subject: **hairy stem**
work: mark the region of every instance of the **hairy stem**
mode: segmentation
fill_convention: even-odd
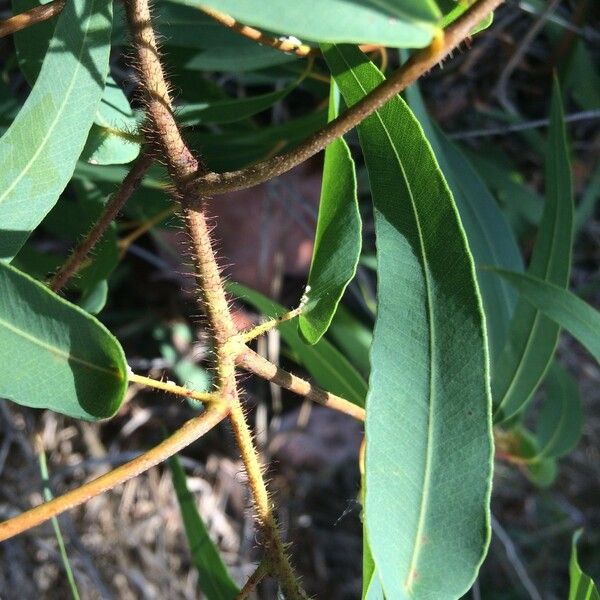
[[[210,173],[199,176],[196,181],[199,191],[205,195],[216,195],[252,187],[278,176],[295,167],[324,149],[329,144],[349,131],[432,68],[469,36],[470,32],[491,12],[504,0],[479,0],[427,47],[416,53],[392,75],[362,99],[311,136],[293,150],[240,170],[223,173]]]
[[[120,187],[107,203],[100,217],[93,226],[85,238],[73,252],[49,283],[50,288],[56,292],[60,291],[79,270],[86,258],[101,238],[140,183],[144,175],[152,163],[152,158],[148,153],[142,152],[133,165]]]
[[[221,397],[217,393],[200,392],[169,382],[160,381],[147,377],[139,375],[133,373],[129,373],[128,378],[130,383],[136,383],[164,391],[170,393],[199,401],[199,402],[206,403],[220,401]]]
[[[365,410],[358,406],[342,398],[324,390],[312,384],[305,380],[282,369],[250,349],[246,349],[236,359],[237,364],[244,369],[295,393],[327,407],[340,411],[361,421],[365,420]]]
[[[241,589],[235,600],[246,600],[250,594],[265,576],[269,573],[270,567],[268,560],[263,559]]]
[[[0,523],[0,542],[36,526],[65,511],[84,503],[90,499],[119,485],[157,465],[178,452],[193,442],[213,428],[229,414],[229,408],[224,402],[208,409],[203,414],[188,421],[178,430],[164,441],[135,459],[118,467],[106,474],[67,493],[4,522]]]
[[[4,20],[0,21],[0,38],[12,34],[35,24],[49,19],[61,12],[65,4],[65,0],[55,0],[43,5],[37,6],[31,9]]]

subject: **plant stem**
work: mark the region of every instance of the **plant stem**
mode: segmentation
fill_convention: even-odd
[[[365,414],[364,409],[342,398],[313,385],[307,381],[280,368],[250,349],[246,349],[236,359],[237,364],[244,369],[295,393],[305,397],[322,405],[342,412],[364,422]]]
[[[76,248],[67,260],[50,281],[49,286],[54,292],[59,292],[79,270],[87,256],[99,241],[105,232],[142,180],[144,175],[152,163],[152,158],[148,153],[142,152],[135,161],[131,169],[125,178],[120,187],[107,203],[100,217],[95,223],[83,241]]]
[[[245,600],[260,582],[269,572],[270,566],[268,560],[263,559],[241,589],[235,600]]]
[[[302,307],[298,307],[280,316],[259,324],[245,331],[239,333],[239,334],[245,344],[275,328],[279,326],[279,325],[300,315],[302,311]]]
[[[26,28],[35,24],[49,19],[61,12],[65,4],[65,0],[55,0],[43,5],[37,6],[29,10],[13,16],[0,22],[0,38],[11,34]]]
[[[417,52],[394,73],[357,103],[315,133],[293,150],[240,170],[223,173],[210,173],[200,176],[196,181],[201,193],[211,196],[252,187],[285,173],[322,150],[329,144],[349,131],[428,71],[468,37],[471,31],[504,0],[478,0],[458,19],[447,28],[427,47]]]
[[[129,462],[65,494],[21,514],[0,524],[0,542],[10,538],[42,523],[49,519],[83,503],[96,496],[115,487],[144,472],[175,454],[193,442],[213,428],[229,414],[229,409],[224,402],[219,405],[211,407],[201,415],[188,421],[179,429],[167,439],[155,447]]]
[[[128,375],[129,382],[132,382],[164,391],[174,394],[197,400],[203,403],[208,403],[220,400],[221,398],[218,393],[202,392],[198,392],[182,386],[179,386],[173,383],[160,381],[147,377],[139,375],[130,372]]]

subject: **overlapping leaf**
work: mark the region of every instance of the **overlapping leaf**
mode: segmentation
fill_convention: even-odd
[[[355,165],[349,149],[343,138],[338,138],[327,147],[324,160],[322,185],[314,247],[307,288],[307,301],[305,309],[299,319],[299,328],[302,335],[309,343],[314,344],[324,335],[330,325],[340,300],[348,284],[355,275],[362,245],[361,230],[361,221],[357,198]],[[335,84],[332,84],[329,105],[329,120],[334,119],[338,114]]]
[[[580,529],[573,534],[570,562],[569,567],[570,581],[569,600],[600,600],[600,593],[595,583],[581,568],[578,561],[577,544],[584,530]]]
[[[560,92],[555,82],[552,97],[549,149],[546,164],[546,205],[528,270],[528,274],[563,288],[567,287],[570,272],[573,220],[573,205],[569,161]],[[492,386],[496,420],[506,420],[522,411],[539,385],[551,361],[558,341],[559,327],[526,301],[520,300],[511,323],[507,343],[494,371]]]
[[[489,539],[489,509],[492,445],[485,332],[474,267],[454,201],[420,126],[405,103],[398,96],[359,125],[359,135],[371,183],[374,206],[378,256],[378,312],[371,352],[372,367],[366,419],[366,491],[365,514],[368,542],[387,598],[436,599],[458,598],[469,588],[483,559]],[[325,57],[347,104],[351,106],[382,81],[381,73],[354,47],[325,46]]]
[[[43,285],[9,265],[0,262],[0,362],[2,369],[0,376],[0,395],[20,404],[37,408],[48,408],[60,413],[77,418],[95,420],[111,417],[122,404],[127,383],[127,368],[121,346],[102,324],[78,307],[71,304],[50,291]]]
[[[41,221],[57,200],[72,175],[76,161],[81,153],[103,91],[108,65],[112,9],[110,0],[74,0],[67,3],[60,16],[35,85],[18,115],[0,141],[0,258],[9,259],[13,257],[32,231]]]

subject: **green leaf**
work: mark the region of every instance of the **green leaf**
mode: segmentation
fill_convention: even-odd
[[[497,270],[498,274],[510,281],[521,293],[526,301],[531,304],[550,319],[565,329],[583,345],[587,348],[594,358],[600,363],[600,313],[593,307],[568,290],[538,278],[528,275],[505,271]]]
[[[569,566],[570,582],[569,600],[600,600],[600,593],[594,581],[586,574],[582,570],[578,562],[577,547],[578,542],[584,530],[580,529],[573,534],[570,562]]]
[[[370,370],[369,355],[369,351],[372,341],[372,333],[371,329],[358,320],[343,304],[340,304],[335,314],[328,333],[343,353],[358,369],[364,375],[368,375]]]
[[[503,214],[490,192],[473,167],[457,146],[447,139],[439,128],[429,119],[417,86],[413,84],[406,92],[407,101],[420,122],[436,156],[438,163],[451,190],[459,212],[476,265],[492,265],[518,271],[523,270],[523,261],[515,238]],[[477,276],[484,307],[492,369],[503,348],[507,338],[510,321],[516,306],[517,296],[509,285],[485,270],[477,270]]]
[[[231,578],[223,562],[215,545],[211,539],[196,506],[194,499],[187,486],[186,475],[176,454],[168,459],[169,465],[192,558],[193,562],[199,574],[199,585],[204,597],[208,600],[233,600],[239,595],[239,589]]]
[[[339,303],[347,286],[355,274],[362,246],[361,229],[361,219],[358,204],[355,166],[349,148],[343,138],[339,138],[328,146],[325,153],[321,194],[313,254],[306,292],[307,303],[299,320],[299,329],[305,340],[312,344],[319,341],[330,325]],[[338,113],[337,107],[335,83],[332,83],[329,104],[329,120],[335,119]]]
[[[536,434],[538,450],[535,460],[547,458],[556,458],[567,454],[578,442],[581,436],[583,421],[582,406],[577,383],[556,361],[549,370],[545,380],[545,398],[539,414]]]
[[[313,346],[308,345],[301,339],[294,321],[289,321],[279,324],[278,330],[284,340],[297,356],[298,360],[323,388],[359,406],[364,406],[367,390],[366,382],[342,354],[332,345],[326,339],[322,339]],[[279,316],[289,312],[285,308],[256,291],[237,283],[230,283],[227,288],[236,296],[252,305],[265,315],[272,317]]]
[[[560,90],[555,81],[552,97],[549,145],[545,171],[546,185],[546,204],[528,271],[529,275],[539,278],[563,288],[567,287],[569,278],[573,229],[573,205],[570,169]],[[510,326],[508,341],[494,371],[492,390],[495,407],[495,420],[502,421],[509,419],[523,410],[542,380],[551,361],[558,341],[559,327],[524,300],[520,300]]]
[[[235,0],[180,0],[184,5],[195,6],[205,5],[232,16],[244,24],[297,37],[303,40],[358,43],[373,43],[393,47],[422,47],[428,45],[437,29],[442,14],[433,0],[368,0],[360,2],[349,2],[345,0],[329,0],[325,2],[314,2],[310,0],[297,0],[291,3],[285,0],[271,0],[267,3],[257,0],[246,0],[242,2]]]
[[[56,202],[71,176],[84,145],[101,97],[108,68],[109,46],[112,12],[110,0],[74,0],[67,3],[60,16],[37,81],[17,117],[0,140],[0,219],[2,230],[0,234],[0,258],[12,258],[30,234]]]
[[[396,97],[360,124],[358,131],[370,179],[374,206],[378,259],[378,310],[371,355],[372,367],[366,417],[366,490],[365,513],[368,541],[386,597],[396,599],[444,599],[460,597],[472,584],[489,544],[489,505],[493,448],[484,321],[473,263],[455,204],[420,125],[400,96]],[[325,46],[323,52],[347,105],[353,105],[383,81],[383,76],[356,47]]]
[[[80,597],[71,566],[57,516],[52,518],[51,522],[57,542],[61,559],[67,578],[68,584],[73,600],[80,600]],[[44,499],[47,503],[53,499],[53,495],[49,485],[49,476],[46,455],[42,446],[38,455],[40,471],[43,484],[43,493]]]
[[[38,408],[47,408],[72,417],[89,420],[97,420],[113,416],[122,404],[127,384],[127,368],[123,352],[119,343],[101,323],[76,306],[64,300],[33,279],[9,265],[0,262],[0,361],[3,367],[0,383],[0,395],[22,405]]]

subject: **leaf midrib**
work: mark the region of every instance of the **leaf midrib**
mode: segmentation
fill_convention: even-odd
[[[435,393],[434,384],[434,372],[435,364],[432,358],[435,341],[435,334],[430,276],[428,267],[426,250],[421,227],[412,189],[401,160],[387,128],[382,120],[379,109],[374,114],[379,122],[389,142],[399,166],[409,194],[412,209],[418,233],[421,256],[423,265],[427,302],[427,309],[429,325],[429,354],[430,358],[428,418],[427,427],[427,445],[420,506],[416,532],[414,537],[410,563],[404,584],[405,588],[410,595],[413,581],[411,581],[412,573],[416,571],[416,566],[418,562],[420,553],[418,541],[421,537],[425,523],[425,514],[430,492],[431,469],[433,440],[431,425]],[[354,79],[365,95],[367,92],[342,53],[338,52]]]
[[[48,141],[52,135],[56,126],[62,115],[66,104],[70,100],[72,91],[78,74],[82,64],[81,59],[84,50],[86,46],[85,42],[87,38],[91,20],[89,17],[92,13],[97,0],[93,0],[89,3],[90,9],[83,18],[87,19],[86,26],[84,30],[84,34],[81,38],[81,42],[77,59],[77,65],[74,71],[66,92],[54,119],[44,135],[40,144],[20,173],[0,197],[0,203],[4,201],[29,171],[37,159],[47,146]],[[11,131],[12,127],[5,133],[6,137]],[[28,107],[24,106],[23,110]]]

